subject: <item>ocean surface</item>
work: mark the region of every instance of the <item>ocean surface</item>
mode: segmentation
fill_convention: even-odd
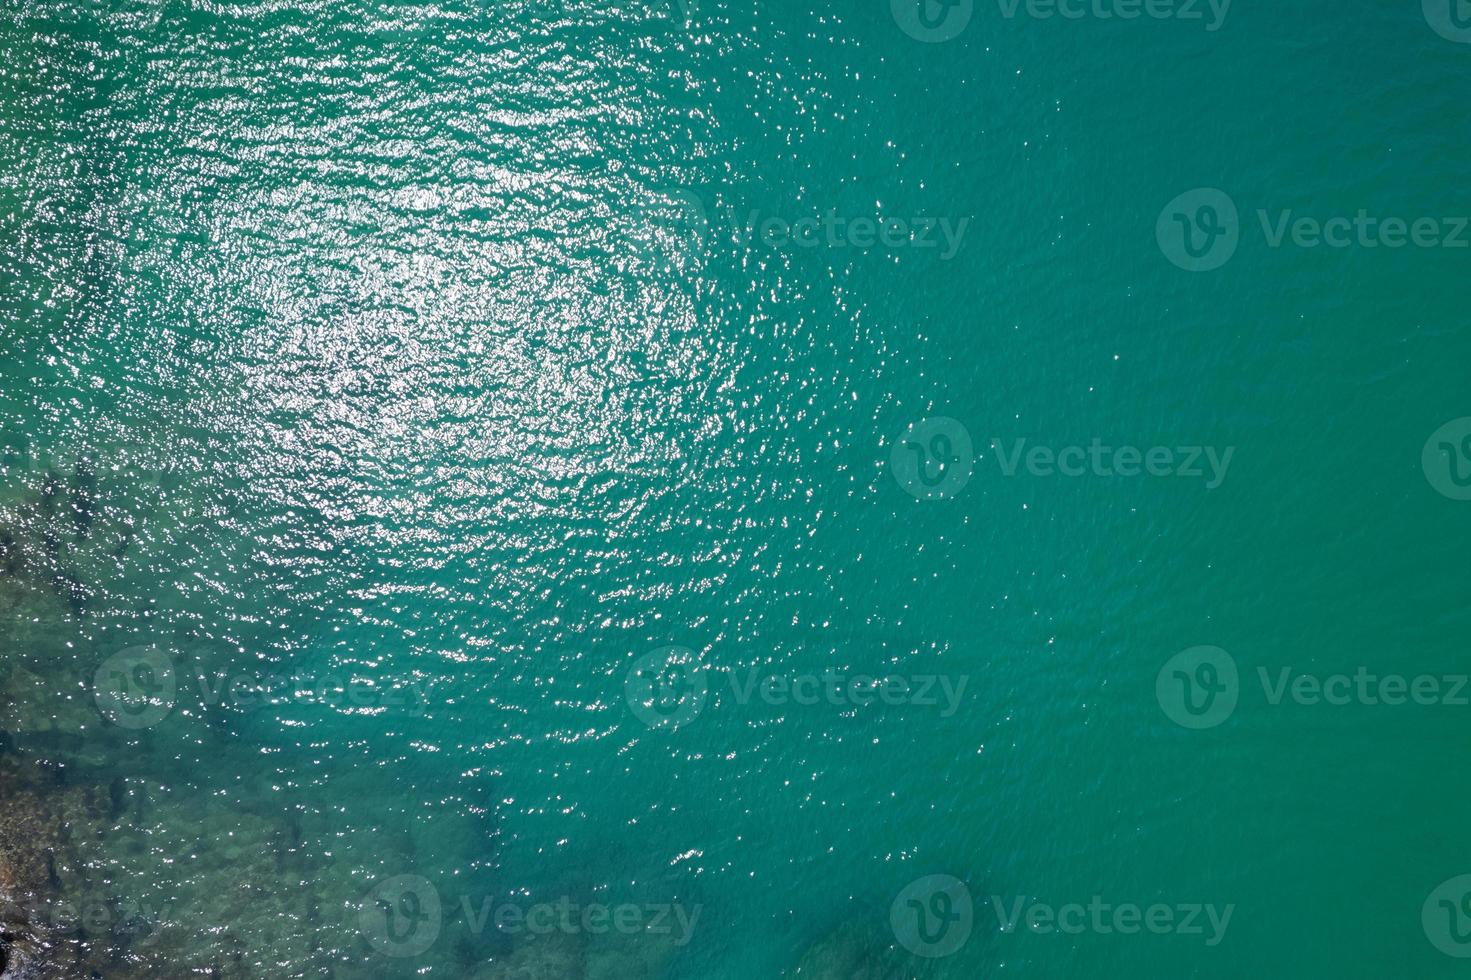
[[[1471,948],[1468,656],[1471,517],[1471,47],[1462,3],[1174,3],[1128,19],[1129,0],[1048,6],[630,0],[8,1],[0,35],[0,759],[49,774],[39,794],[94,786],[103,801],[26,903],[98,908],[100,926],[51,921],[54,944],[118,977],[354,978],[1464,977]]]

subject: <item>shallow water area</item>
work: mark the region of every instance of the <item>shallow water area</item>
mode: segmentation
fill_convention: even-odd
[[[904,6],[505,0],[84,4],[29,0],[0,14],[9,68],[0,73],[0,945],[3,977],[656,978],[1457,975],[1431,896],[1464,872],[1463,708],[1269,697],[1281,673],[1450,676],[1460,670],[1469,511],[1432,435],[1466,408],[1465,254],[1450,248],[1310,248],[1261,234],[1257,215],[1471,215],[1463,179],[1469,45],[1446,39],[1414,1],[1348,14],[1323,2],[1228,10],[1217,31],[1183,18],[1042,18],[979,4],[953,37],[931,38]],[[1200,189],[1227,195],[1239,219],[1231,255],[1218,250]],[[1178,212],[1192,248],[1168,247]]]

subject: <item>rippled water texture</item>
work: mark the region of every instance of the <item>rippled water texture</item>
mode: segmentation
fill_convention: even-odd
[[[1427,435],[1471,410],[1466,384],[1468,251],[1269,247],[1255,213],[1471,215],[1466,166],[1471,50],[1430,30],[1419,3],[1236,5],[1219,31],[1179,20],[1039,20],[981,3],[959,37],[929,44],[904,33],[889,4],[568,1],[47,3],[6,6],[0,39],[0,840],[0,898],[46,912],[50,953],[0,936],[18,976],[318,978],[1172,977],[1460,975],[1420,916],[1433,888],[1467,871],[1466,708],[1269,704],[1256,671],[1447,673],[1465,669],[1468,504],[1437,494],[1420,467]],[[1047,446],[1234,447],[1223,480],[1002,474],[1014,439]],[[999,928],[994,900],[1233,906],[1225,936]],[[1223,188],[1240,208],[1241,245],[1223,269],[1182,272],[1156,242],[1162,206],[1196,187]],[[1228,723],[1198,731],[1172,721],[1155,684],[1167,659],[1196,645],[1227,649],[1240,669],[1241,699]],[[899,475],[910,425],[955,418],[973,442],[974,472],[955,494]],[[860,675],[940,678],[934,704],[784,695],[758,679]],[[919,943],[890,914],[949,915],[955,905],[906,886],[950,874],[973,896],[970,939],[953,951]],[[541,932],[516,918],[549,906],[575,916]],[[57,895],[94,922],[55,921]]]

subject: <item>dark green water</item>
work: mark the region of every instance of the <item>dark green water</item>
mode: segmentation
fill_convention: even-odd
[[[11,2],[0,32],[0,423],[3,427],[0,694],[7,765],[43,767],[54,790],[99,785],[111,803],[72,828],[70,857],[23,904],[69,901],[111,909],[103,927],[58,929],[60,946],[111,964],[105,975],[264,977],[1455,977],[1471,955],[1466,702],[1471,460],[1469,384],[1471,45],[1454,39],[1467,4],[1232,3],[1223,17],[1038,17],[979,2],[955,38],[928,44],[904,4],[502,3],[136,3],[107,7]]]

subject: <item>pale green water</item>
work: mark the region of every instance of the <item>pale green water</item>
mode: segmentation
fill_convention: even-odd
[[[0,647],[13,759],[63,764],[69,784],[105,784],[116,800],[57,887],[144,905],[146,942],[113,928],[68,937],[158,977],[214,967],[223,977],[701,977],[836,976],[1444,977],[1467,968],[1437,947],[1440,883],[1471,872],[1460,772],[1471,706],[1271,703],[1257,673],[1448,675],[1466,671],[1469,503],[1435,492],[1421,450],[1443,422],[1467,416],[1467,248],[1269,245],[1277,217],[1471,215],[1465,171],[1471,46],[1436,36],[1418,3],[1233,5],[1223,22],[1011,18],[984,4],[956,39],[929,45],[906,36],[887,5],[699,4],[686,23],[663,5],[442,5],[173,4],[75,12],[34,4],[7,15],[0,95],[0,416],[8,455],[0,522],[9,530]],[[1230,919],[1200,932],[999,930],[997,903],[1210,906]],[[1198,187],[1221,188],[1240,213],[1237,251],[1215,271],[1182,272],[1155,240],[1162,207]],[[1205,731],[1174,724],[1155,691],[1165,661],[1198,644],[1227,650],[1240,671],[1235,712]],[[1017,439],[1055,451],[1099,445],[1201,449],[1202,476],[1004,474]],[[911,881],[956,875],[974,900],[969,940],[945,957],[914,956],[889,910]],[[903,488],[906,427],[938,415],[962,422],[976,450],[969,482],[933,501]],[[691,649],[708,694],[664,705],[687,724],[649,727],[629,671],[669,644]],[[638,906],[630,926],[536,937],[477,918],[493,906]],[[758,680],[829,672],[907,677],[910,696],[802,703]],[[800,247],[764,219],[818,219]],[[1204,220],[1191,197],[1164,216]]]

